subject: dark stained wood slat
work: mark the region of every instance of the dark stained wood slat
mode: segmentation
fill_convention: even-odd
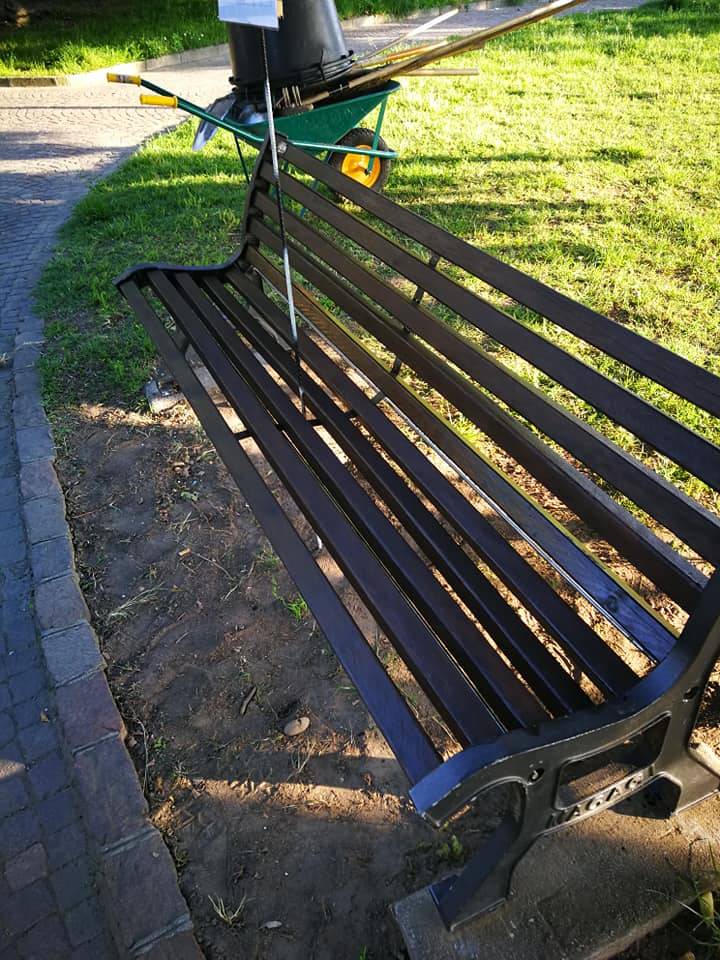
[[[535,448],[541,443],[534,435],[500,413],[499,418],[507,432],[521,434],[513,452],[522,464],[594,529],[598,531],[654,583],[688,611],[692,610],[707,579],[695,567],[678,554],[584,474],[544,445],[538,455]],[[354,293],[339,279],[297,250],[293,254],[301,265],[301,272],[335,301],[347,313],[366,326],[372,323],[374,315],[368,304],[358,301]],[[249,226],[265,244],[275,251],[280,248],[277,236],[261,221],[251,218]],[[264,259],[252,246],[247,249],[248,260],[262,270]],[[296,293],[303,297],[303,291],[298,289]]]
[[[316,215],[444,304],[469,323],[495,339],[633,433],[639,438],[705,481],[716,489],[720,489],[720,448],[633,393],[560,348],[545,337],[519,322],[437,270],[430,270],[424,262],[368,225],[287,174],[282,180],[284,190]],[[493,366],[502,371],[503,366],[493,361]],[[439,322],[426,313],[427,320]],[[542,391],[534,391],[536,395],[545,396]]]
[[[482,636],[415,552],[292,405],[287,396],[270,377],[221,317],[230,315],[247,331],[258,326],[240,304],[223,297],[221,291],[213,287],[222,302],[222,312],[208,306],[208,302],[189,276],[180,274],[176,277],[179,286],[238,369],[262,398],[272,416],[282,424],[286,433],[386,566],[412,603],[422,614],[464,669],[505,725],[529,727],[548,716]],[[285,359],[285,374],[296,369],[289,355]],[[312,384],[307,383],[308,398],[318,395]],[[274,363],[283,363],[282,359],[273,354]],[[348,420],[341,416],[347,428]]]
[[[720,562],[720,523],[717,518],[607,438],[552,400],[544,393],[500,364],[456,332],[407,300],[396,290],[332,243],[302,220],[288,213],[287,218],[295,237],[341,275],[386,309],[406,326],[517,412],[531,421],[542,431],[691,546],[710,562]],[[502,412],[497,405],[475,390],[475,406],[482,406],[485,412],[481,425],[485,428],[487,421],[498,420]],[[264,213],[277,216],[276,206],[266,197],[257,196],[257,204]],[[470,395],[470,384],[465,393]]]
[[[710,513],[614,443],[551,400],[542,392],[470,344],[448,326],[440,323],[408,301],[394,289],[336,247],[302,221],[288,215],[294,233],[302,243],[310,246],[324,262],[391,312],[404,324],[515,410],[535,423],[540,430],[553,439],[688,543],[703,556],[714,562],[720,561],[720,522]],[[546,444],[538,444],[522,426],[512,427],[510,418],[490,399],[455,375],[455,384],[480,412],[474,415],[466,413],[487,431],[490,425],[503,421],[505,433],[525,434],[525,444],[534,445],[536,456],[549,449]]]
[[[440,763],[439,755],[355,623],[255,468],[160,320],[156,315],[135,282],[128,280],[122,284],[121,290],[161,353],[231,475],[236,482],[302,595],[313,600],[313,612],[350,679],[357,687],[383,734],[411,782],[418,782]]]
[[[563,600],[557,595],[546,581],[513,549],[490,523],[461,497],[462,517],[448,515],[448,519],[460,530],[464,538],[566,651],[582,664],[583,668],[604,693],[615,693],[625,690],[635,682],[636,678],[633,672]]]
[[[289,162],[417,242],[487,283],[616,359],[714,415],[720,418],[720,378],[653,341],[584,306],[449,233],[435,224],[375,192],[371,192],[309,155],[289,145],[286,157]]]
[[[337,405],[311,380],[303,384],[304,395],[323,424],[384,501],[407,528],[409,533],[482,623],[540,699],[556,714],[571,711],[590,704],[585,694],[479,572],[476,566],[417,497],[410,494],[406,483],[373,448]],[[216,278],[208,278],[203,284],[222,310],[241,326],[243,334],[282,375],[286,382],[297,391],[294,365],[273,338],[263,332],[258,324],[248,324],[237,309],[237,302]],[[365,402],[372,413],[394,430],[381,412],[360,392],[349,394],[352,384],[317,347],[305,332],[300,331],[302,359],[327,382],[329,368],[342,379],[341,394],[358,408]],[[289,333],[287,318],[251,281],[234,270],[233,282],[282,336],[287,337]]]
[[[622,587],[606,573],[542,512],[530,504],[521,492],[488,463],[477,458],[477,467],[484,466],[476,480],[516,520],[522,529],[529,529],[548,554],[554,557],[590,595],[596,598],[601,609],[613,611],[622,628],[656,659],[661,659],[675,640],[649,611],[633,601]],[[379,318],[350,294],[345,298],[343,288],[338,280],[313,265],[303,254],[293,249],[291,256],[294,266],[328,296],[336,301],[367,329],[379,336],[394,354],[410,360],[411,365],[418,367],[417,346],[383,324]],[[558,456],[548,457],[545,447],[534,465],[535,469],[559,463],[562,469],[573,470]],[[429,409],[415,409],[414,414],[430,421],[425,430],[431,434],[436,422]],[[467,449],[451,431],[446,431],[439,445],[455,442],[455,455],[458,446]],[[265,242],[273,243],[275,239],[263,225],[255,223],[254,227]],[[444,365],[439,363],[438,374],[445,387],[454,385]],[[421,354],[420,359],[435,365],[437,358]],[[495,405],[486,400],[489,414],[495,414]],[[450,396],[454,402],[463,404],[463,397]],[[529,433],[531,442],[539,445],[540,441]],[[331,322],[331,334],[339,328]],[[511,420],[511,430],[520,428]],[[508,439],[503,435],[504,446],[508,447]],[[388,394],[394,388],[386,384]],[[436,371],[430,370],[431,380]]]
[[[191,340],[195,350],[213,374],[228,400],[251,431],[253,438],[304,514],[326,544],[332,555],[388,636],[414,676],[446,721],[461,744],[482,742],[497,735],[503,728],[481,699],[476,691],[441,647],[427,626],[397,588],[381,564],[280,430],[249,385],[239,374],[224,351],[204,327],[203,321],[164,273],[149,270],[147,277],[153,289]]]

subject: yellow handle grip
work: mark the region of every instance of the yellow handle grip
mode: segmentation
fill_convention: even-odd
[[[178,98],[175,96],[168,96],[158,95],[142,94],[140,97],[140,101],[143,105],[173,108],[177,108],[178,104]]]
[[[131,75],[119,74],[108,72],[106,75],[107,82],[112,83],[125,83],[134,84],[139,86],[141,83],[141,77],[138,75]]]

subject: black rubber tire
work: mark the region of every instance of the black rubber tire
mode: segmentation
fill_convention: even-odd
[[[367,128],[358,127],[352,129],[338,141],[338,145],[347,146],[372,146],[375,135],[374,131]],[[387,158],[375,158],[380,165],[380,174],[370,188],[378,192],[382,192],[388,180],[392,166],[392,161]],[[342,165],[347,154],[333,153],[329,160],[329,164],[342,172]],[[378,137],[377,149],[385,151],[390,149],[382,137]]]

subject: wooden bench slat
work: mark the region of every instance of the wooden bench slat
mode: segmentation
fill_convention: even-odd
[[[433,223],[374,191],[369,191],[308,154],[288,145],[286,158],[290,163],[430,250],[601,350],[610,356],[716,416],[720,418],[720,378],[653,341],[592,310],[442,229]]]
[[[203,328],[204,322],[165,274],[150,270],[148,279],[153,289],[171,312],[177,323],[191,339],[195,350],[208,367],[274,470],[291,492],[294,499],[384,631],[391,637],[397,651],[461,744],[482,742],[497,735],[503,727],[392,580],[382,565],[278,427],[257,396],[212,336]],[[288,421],[297,413],[294,407],[285,411]]]
[[[396,290],[331,243],[301,219],[285,213],[294,235],[326,263],[387,310],[401,322],[498,397],[632,500],[710,561],[720,563],[720,522],[713,515],[611,441],[550,399],[542,392],[485,354],[448,326],[439,322],[407,300]],[[488,421],[497,421],[503,413],[493,401],[483,395],[468,382],[463,384],[456,377],[456,383],[468,398],[472,397],[481,419],[469,416],[486,430]],[[260,194],[256,198],[257,205],[271,217],[277,210],[271,199]],[[548,448],[546,444],[536,444],[536,452],[543,456]]]
[[[418,782],[442,762],[437,751],[343,604],[255,468],[160,320],[135,282],[128,280],[122,284],[121,290],[164,358],[188,401],[201,421],[208,436],[278,554],[302,595],[313,598],[313,613],[352,682],[356,685],[384,736],[411,782]]]
[[[526,447],[520,446],[515,458],[526,457],[520,461],[553,492],[631,561],[653,582],[688,611],[692,610],[706,581],[702,573],[683,558],[582,473],[553,451],[547,456],[534,456],[535,447],[539,442],[534,435],[525,431]],[[325,283],[324,291],[347,312],[354,311],[361,324],[372,322],[368,315],[369,308],[355,299],[336,277],[324,273],[299,251],[293,251],[301,270],[320,289]],[[252,226],[265,243],[273,250],[279,249],[279,239],[263,223],[253,222]],[[248,260],[262,270],[264,258],[251,246],[247,252]],[[450,430],[442,435],[454,444],[456,450],[464,446]],[[570,576],[578,580],[571,564],[567,569]],[[540,535],[537,542],[542,545],[543,541]],[[298,289],[297,293],[303,297],[303,291]],[[518,516],[521,526],[525,520]]]
[[[571,569],[590,596],[596,599],[601,610],[611,609],[622,628],[656,659],[662,659],[674,642],[674,637],[650,612],[630,597],[620,584],[607,574],[575,544],[560,532],[548,517],[532,506],[524,495],[508,482],[500,483],[498,472],[485,463],[484,475],[478,479],[481,488],[489,491],[511,516],[521,511],[522,528],[529,519],[541,543],[551,538],[546,552],[552,556],[552,548],[559,550],[559,561]],[[367,307],[349,297],[343,303],[343,289],[338,279],[323,271],[293,247],[291,257],[292,264],[318,288],[337,302],[367,329],[380,336],[392,352],[404,358],[411,352],[417,353],[416,346],[386,326],[373,330],[380,320]],[[453,380],[440,363],[436,374],[451,386],[444,389],[452,401],[462,403],[463,397],[455,398],[452,393]],[[254,223],[253,228],[267,242],[274,242],[265,225]],[[414,355],[410,363],[425,372]],[[428,354],[427,362],[435,365],[435,358]],[[424,419],[434,419],[425,408]],[[517,586],[510,586],[519,597]],[[456,441],[455,449],[462,444]],[[458,438],[448,431],[448,436]],[[333,331],[339,328],[332,324]]]
[[[269,377],[228,325],[203,303],[204,297],[189,275],[179,274],[176,281],[195,308],[202,311],[204,322],[246,379],[262,397],[271,415],[281,423],[288,436],[386,566],[409,599],[420,612],[463,668],[505,726],[531,726],[548,715],[519,681],[514,673],[490,646],[413,549],[403,538],[327,446],[306,423],[290,402],[286,394]],[[244,332],[258,325],[237,301],[233,302],[214,286],[214,291],[222,302],[222,313],[235,321]],[[285,373],[295,368],[288,355],[283,362],[276,350],[272,355],[275,364],[287,364]],[[311,399],[318,394],[309,383],[306,395]]]
[[[346,416],[312,380],[303,385],[304,394],[329,432],[405,526],[418,544],[489,632],[539,698],[556,715],[591,705],[588,697],[480,573],[472,561],[415,495],[411,495],[405,482],[373,448]],[[243,333],[281,373],[286,382],[297,390],[294,365],[280,354],[280,348],[254,324],[246,324],[238,314],[237,303],[217,278],[207,278],[203,283],[223,311],[241,324]],[[300,331],[303,360],[330,385],[342,383],[337,392],[358,410],[364,405],[401,438],[400,433],[352,383],[313,342],[304,331]],[[287,319],[269,299],[238,271],[232,271],[227,275],[252,305],[260,306],[263,314],[284,337],[289,335]]]
[[[537,618],[565,651],[582,664],[583,668],[605,694],[615,693],[628,689],[636,679],[635,675],[619,656],[607,646],[593,630],[558,596],[551,587],[505,540],[494,527],[463,499],[466,509],[461,518],[448,514],[448,519],[508,587]]]
[[[633,563],[655,584],[688,611],[693,609],[706,581],[705,576],[569,462],[548,448],[536,453],[540,441],[535,435],[499,410],[496,419],[502,432],[500,443],[511,443],[510,452],[527,469],[586,522]],[[296,248],[292,253],[305,276],[362,324],[372,323],[371,308],[357,300],[338,278],[323,271]],[[253,222],[253,227],[271,249],[279,250],[279,239],[263,223]],[[260,255],[252,247],[247,250],[248,261],[257,265]]]
[[[365,223],[286,174],[281,180],[284,191],[330,225],[338,230],[452,310],[460,317],[521,357],[666,456],[716,489],[720,489],[720,448],[630,391],[554,344],[544,336],[526,326],[437,270],[428,268],[427,264]],[[475,356],[481,356],[499,372],[506,369],[475,347]],[[452,335],[451,329],[427,313],[425,318]],[[547,398],[543,392],[530,387],[535,397]]]

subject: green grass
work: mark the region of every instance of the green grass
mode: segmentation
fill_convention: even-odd
[[[141,60],[175,52],[223,43],[226,39],[225,25],[217,20],[217,0],[125,0],[121,3],[108,0],[58,0],[36,15],[32,14],[26,24],[18,26],[0,22],[0,75],[33,75],[74,73],[98,69],[115,63]],[[338,0],[337,7],[341,18],[370,13],[404,14],[419,8],[437,6],[437,0]]]
[[[478,78],[411,79],[391,102],[384,133],[401,156],[392,173],[386,193],[406,206],[572,296],[720,373],[720,162],[718,158],[720,83],[720,10],[717,0],[690,0],[672,11],[657,3],[632,12],[571,17],[521,31],[461,60],[481,70]],[[70,219],[39,289],[40,310],[60,327],[44,362],[46,393],[52,406],[101,398],[127,404],[137,403],[137,386],[149,370],[152,352],[110,282],[119,270],[143,259],[206,263],[225,259],[237,244],[245,185],[229,139],[219,135],[202,154],[189,152],[193,128],[188,125],[152,142],[115,174],[95,187]],[[718,425],[677,399],[643,383],[642,389],[687,423],[719,440]],[[549,331],[563,342],[570,337],[559,331]],[[670,477],[674,467],[659,466]]]

